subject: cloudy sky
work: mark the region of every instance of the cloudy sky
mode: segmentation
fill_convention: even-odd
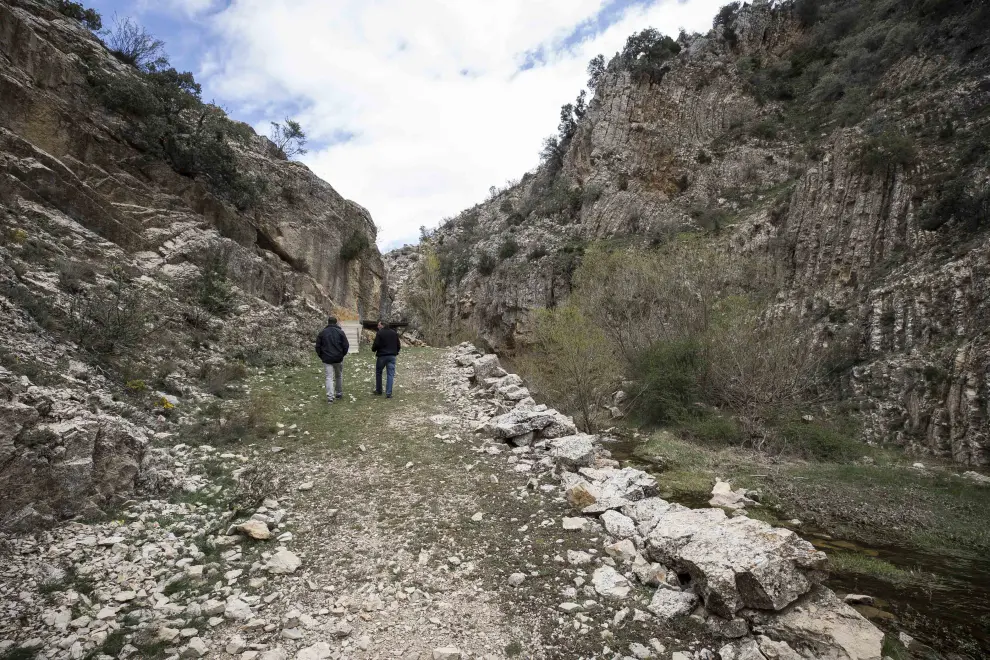
[[[416,240],[420,225],[431,226],[485,198],[489,187],[517,177],[536,166],[542,139],[556,130],[560,105],[572,100],[586,83],[586,63],[597,54],[614,55],[630,33],[652,26],[670,34],[707,30],[723,0],[89,0],[85,4],[101,11],[108,26],[114,15],[133,17],[164,41],[174,66],[194,72],[204,89],[203,97],[226,107],[232,116],[267,134],[270,121],[291,117],[301,121],[310,138],[310,152],[301,159],[346,197],[368,207],[380,228],[379,245],[385,249]]]

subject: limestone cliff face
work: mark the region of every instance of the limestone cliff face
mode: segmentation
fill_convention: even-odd
[[[42,0],[0,0],[0,362],[0,526],[30,526],[97,509],[132,490],[145,471],[145,449],[153,433],[169,430],[169,423],[137,398],[121,396],[125,381],[134,389],[161,388],[185,401],[203,400],[202,384],[195,375],[218,372],[234,361],[261,362],[305,348],[331,308],[353,316],[378,314],[385,272],[374,243],[376,228],[367,210],[343,197],[301,164],[287,161],[268,140],[243,127],[246,139],[235,146],[238,171],[250,173],[260,188],[254,203],[242,211],[218,196],[204,181],[181,174],[134,143],[125,118],[98,102],[92,78],[141,80],[133,68],[118,62],[92,33]],[[78,327],[88,305],[96,316],[140,306],[128,346],[94,354]],[[232,294],[226,315],[206,311],[197,300],[197,284],[218,258]],[[356,236],[370,246],[346,261],[341,256],[342,245]],[[126,288],[131,303],[108,303],[104,293]]]
[[[886,70],[858,120],[814,126],[803,135],[782,127],[787,104],[755,95],[750,79],[754,61],[766,69],[788,61],[806,34],[793,5],[760,3],[737,12],[730,44],[723,29],[678,40],[682,50],[652,76],[638,75],[614,61],[610,64],[550,183],[547,165],[437,230],[431,242],[452,254],[472,246],[464,276],[451,279],[451,315],[503,351],[526,342],[535,309],[552,306],[568,295],[570,276],[585,244],[597,240],[661,242],[675,232],[707,230],[713,241],[770,255],[787,275],[780,303],[797,311],[820,331],[823,343],[845,342],[851,360],[843,383],[867,416],[867,439],[916,446],[972,465],[990,464],[990,344],[986,334],[990,297],[985,276],[990,260],[985,198],[967,229],[957,218],[934,225],[923,211],[953,179],[947,175],[961,160],[941,126],[972,136],[985,135],[990,88],[986,76],[986,47],[965,58],[955,58],[931,43],[905,55]],[[882,126],[915,140],[917,158],[864,167],[860,152]],[[957,173],[971,191],[987,189],[987,159]],[[481,264],[480,254],[496,255],[507,242],[519,246],[511,256]],[[398,300],[409,295],[399,286]]]

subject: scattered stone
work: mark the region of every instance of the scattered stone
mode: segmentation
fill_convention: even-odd
[[[605,597],[614,600],[623,600],[629,596],[631,586],[628,580],[609,566],[603,566],[595,570],[592,577],[592,584],[596,592]]]
[[[843,602],[850,605],[874,605],[875,600],[872,596],[857,594],[849,594],[843,597]]]
[[[569,531],[583,531],[588,523],[588,519],[581,517],[565,517],[563,520],[563,529]]]
[[[682,616],[686,616],[692,612],[698,602],[698,597],[693,593],[660,588],[655,593],[647,609],[662,620],[667,621]]]
[[[654,657],[654,653],[650,648],[638,643],[633,643],[629,645],[629,652],[636,658],[640,660],[648,660]]]
[[[440,648],[434,649],[432,654],[433,660],[458,660],[462,657],[462,653],[457,647],[444,647]]]
[[[521,585],[526,580],[526,575],[522,573],[514,573],[509,576],[508,581],[510,586],[517,587]]]
[[[314,482],[310,481],[302,483],[297,486],[297,490],[301,492],[311,491],[314,487]]]
[[[607,531],[614,536],[621,538],[628,538],[636,535],[636,526],[632,519],[614,510],[608,510],[602,514],[601,519]]]
[[[296,655],[295,660],[326,660],[332,657],[333,652],[329,644],[323,642],[319,642],[300,650]]]
[[[301,565],[301,560],[293,553],[287,550],[280,550],[270,559],[266,565],[268,572],[275,574],[290,574],[295,572]]]

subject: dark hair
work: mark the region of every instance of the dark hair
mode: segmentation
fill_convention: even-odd
[[[338,323],[338,320],[336,316],[331,315],[328,319],[328,323],[329,325],[333,325]]]

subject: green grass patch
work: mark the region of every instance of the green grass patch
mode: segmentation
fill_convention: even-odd
[[[781,499],[798,505],[798,509],[823,512],[824,516],[818,522],[835,533],[862,540],[900,543],[932,551],[971,553],[990,551],[990,512],[984,491],[952,473],[940,470],[920,470],[882,458],[875,464],[819,464],[788,468],[780,477],[791,482],[780,495]]]
[[[896,636],[892,634],[887,634],[884,638],[882,648],[882,657],[894,660],[912,660],[912,656]]]
[[[12,647],[0,655],[0,660],[32,660],[37,657],[37,652],[38,651],[21,647]]]
[[[902,569],[882,559],[863,554],[850,552],[841,552],[829,555],[829,563],[832,571],[843,573],[868,576],[894,584],[904,584],[917,581],[919,574]]]
[[[523,650],[522,644],[518,641],[514,641],[505,646],[504,652],[506,657],[517,657],[522,654]]]

